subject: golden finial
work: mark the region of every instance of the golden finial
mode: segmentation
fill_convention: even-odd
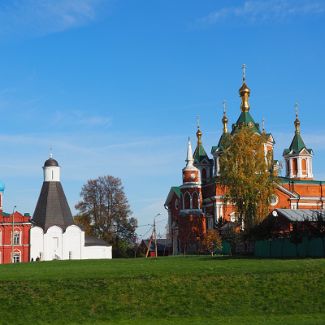
[[[227,127],[228,119],[226,115],[226,113],[227,103],[225,99],[223,102],[223,116],[222,120],[223,126],[223,133],[228,133],[228,131]]]
[[[242,73],[242,79],[243,83],[240,89],[239,90],[240,97],[242,98],[241,107],[242,112],[248,112],[250,108],[250,106],[248,100],[248,99],[250,95],[250,90],[246,84],[246,68],[247,68],[246,64],[243,64],[242,67],[243,72]]]
[[[298,112],[299,106],[297,102],[295,104],[295,110],[296,118],[294,122],[295,127],[295,131],[298,135],[300,132],[300,121],[298,117]]]
[[[200,119],[198,115],[197,120],[197,133],[196,131],[197,141],[198,145],[202,144],[202,139],[201,141],[202,133],[200,129]]]

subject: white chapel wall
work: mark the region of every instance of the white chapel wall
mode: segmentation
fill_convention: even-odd
[[[38,258],[43,261],[49,261],[57,259],[59,260],[80,259],[112,259],[112,246],[85,246],[85,233],[77,225],[72,225],[67,228],[65,232],[58,226],[53,226],[49,228],[45,234],[44,233],[42,228],[38,227],[32,227],[30,233],[31,248],[30,249],[30,259],[36,260]]]
[[[82,249],[84,245],[84,239],[85,235],[83,231],[76,225],[72,225],[68,227],[67,228],[63,235],[63,254],[62,259],[81,259],[82,257]]]
[[[61,259],[63,258],[63,232],[61,228],[57,226],[51,226],[44,235],[44,256],[43,260],[48,261],[50,260]]]
[[[112,246],[84,246],[83,248],[83,252],[82,259],[112,259]]]
[[[44,236],[43,229],[39,227],[32,227],[30,231],[30,260],[36,261],[37,258],[42,259],[44,247]]]

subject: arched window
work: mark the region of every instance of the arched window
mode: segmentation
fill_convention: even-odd
[[[15,263],[20,263],[21,261],[21,252],[19,251],[15,251],[14,253],[13,251],[12,258],[12,262]]]
[[[293,164],[293,168],[292,172],[293,176],[296,176],[297,174],[297,169],[298,171],[297,164],[297,158],[293,158],[292,160]]]
[[[191,207],[191,198],[189,193],[187,191],[184,196],[184,209],[190,209]]]
[[[199,204],[198,199],[199,201],[199,197],[197,193],[198,192],[194,192],[192,195],[192,205],[193,209],[197,209],[199,208]]]
[[[15,231],[14,233],[13,240],[13,244],[16,245],[20,245],[20,233],[19,231]]]
[[[0,229],[0,245],[2,245],[2,231]],[[0,263],[1,265],[1,261]]]
[[[286,160],[287,174],[287,176],[290,176],[290,160]]]
[[[205,168],[203,168],[201,172],[202,181],[204,181],[202,182],[206,181],[207,173]]]
[[[305,175],[307,174],[307,163],[306,159],[303,159],[302,162],[302,174]]]

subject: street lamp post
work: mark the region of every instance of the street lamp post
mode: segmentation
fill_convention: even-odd
[[[157,248],[157,243],[156,226],[156,217],[157,217],[161,214],[159,213],[154,216],[153,230],[151,235],[150,238],[148,245],[146,256],[146,258],[148,257],[151,246],[152,241],[154,241],[155,249],[155,256],[157,259],[157,253],[158,255]]]

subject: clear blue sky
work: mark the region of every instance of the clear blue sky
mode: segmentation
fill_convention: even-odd
[[[276,158],[281,159],[282,150],[289,145],[293,136],[294,104],[299,101],[302,134],[307,146],[314,149],[314,173],[317,179],[325,179],[325,90],[325,0],[216,1],[169,0],[86,0],[82,1],[72,0],[16,0],[0,2],[0,107],[1,119],[0,142],[0,178],[6,185],[4,207],[9,213],[16,204],[19,211],[33,213],[42,183],[42,167],[52,145],[54,156],[62,167],[62,182],[70,205],[73,211],[82,185],[88,179],[108,174],[121,177],[132,209],[140,224],[150,223],[154,215],[160,212],[159,221],[167,217],[163,204],[170,187],[181,183],[181,170],[184,165],[187,137],[195,137],[196,116],[200,116],[204,144],[207,151],[217,142],[221,132],[222,100],[227,99],[229,120],[233,123],[239,115],[239,103],[238,90],[241,84],[241,64],[247,63],[247,82],[251,89],[251,112],[256,121],[266,120],[266,129],[274,135],[276,142]],[[160,232],[164,233],[164,221],[160,224]],[[138,233],[146,232],[143,226]]]

